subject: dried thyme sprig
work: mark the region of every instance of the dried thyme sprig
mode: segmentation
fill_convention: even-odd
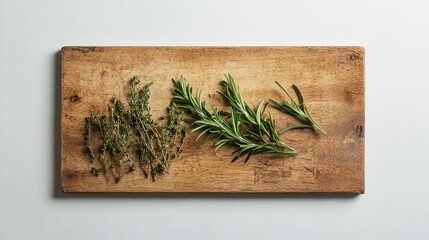
[[[179,81],[172,79],[174,88],[173,93],[173,102],[186,111],[192,117],[188,120],[195,128],[191,131],[202,131],[196,138],[197,139],[206,134],[206,140],[213,138],[217,138],[215,145],[215,150],[226,144],[228,144],[237,148],[233,153],[237,155],[231,160],[233,162],[242,156],[247,154],[245,161],[246,163],[253,154],[270,154],[274,156],[291,156],[296,154],[296,151],[288,147],[282,141],[274,141],[276,142],[267,141],[259,131],[255,132],[248,128],[245,133],[240,127],[241,122],[240,111],[235,107],[231,107],[230,118],[230,123],[223,118],[218,110],[214,107],[212,113],[207,109],[205,101],[201,100],[201,91],[197,92],[196,96],[193,95],[192,89],[187,82],[185,78],[181,77]],[[255,114],[255,121],[260,121],[261,117],[263,104],[260,104]],[[274,125],[274,121],[270,119],[269,123]]]
[[[113,104],[109,105],[110,118],[93,114],[86,118],[86,124],[85,129],[87,130],[85,134],[87,145],[91,159],[96,160],[92,148],[92,137],[91,133],[93,130],[93,126],[97,126],[98,129],[102,136],[102,145],[100,149],[99,163],[102,167],[92,167],[91,171],[96,177],[101,173],[106,173],[112,168],[111,172],[114,176],[116,182],[121,181],[123,170],[123,164],[127,162],[129,170],[135,170],[132,154],[130,152],[130,148],[132,144],[131,136],[132,134],[129,122],[129,118],[127,113],[124,109],[121,102],[115,98],[112,98],[111,103]]]
[[[92,167],[91,171],[96,177],[102,173],[109,173],[113,174],[116,182],[121,180],[123,173],[136,171],[136,164],[140,165],[146,177],[151,176],[153,180],[156,180],[156,176],[168,171],[174,159],[180,155],[186,133],[186,128],[179,126],[183,120],[183,111],[179,109],[172,103],[167,109],[168,115],[166,124],[160,125],[152,119],[149,106],[150,90],[151,83],[144,85],[142,89],[138,90],[136,86],[140,81],[138,76],[134,76],[131,81],[130,97],[128,101],[129,109],[127,110],[123,107],[122,102],[112,97],[112,103],[109,107],[110,116],[92,114],[85,119],[85,139],[88,153],[93,162],[100,167]],[[96,130],[100,132],[102,143],[99,149],[99,157],[95,156],[94,152],[92,132]],[[133,159],[134,151],[138,156],[138,161],[135,163]],[[126,163],[127,168],[123,169]]]
[[[95,159],[95,158],[92,141],[92,126],[93,116],[91,115],[85,118],[85,131],[84,135],[87,149],[86,149],[92,161],[96,160]]]
[[[156,180],[156,176],[164,172],[168,172],[170,168],[173,159],[179,156],[182,151],[183,141],[186,134],[186,128],[181,128],[180,125],[183,120],[183,111],[177,108],[173,102],[167,109],[168,112],[167,123],[161,127],[151,118],[149,103],[150,93],[149,89],[152,83],[145,84],[139,92],[136,86],[140,81],[138,76],[134,76],[131,82],[131,97],[128,101],[130,109],[131,122],[136,130],[137,142],[140,164],[146,177],[150,174],[153,180]]]
[[[314,121],[311,115],[308,111],[301,92],[296,85],[291,85],[297,97],[299,102],[297,104],[283,87],[281,84],[276,81],[276,83],[290,99],[290,103],[284,100],[280,103],[270,99],[270,101],[273,105],[273,106],[281,111],[291,115],[299,120],[305,124],[299,125],[295,125],[287,127],[281,130],[280,133],[283,133],[289,130],[301,128],[310,128],[323,134],[326,134],[324,130]]]

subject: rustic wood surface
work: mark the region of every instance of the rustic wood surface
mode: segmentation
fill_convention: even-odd
[[[324,192],[364,193],[364,49],[360,47],[63,47],[62,52],[61,105],[61,184],[63,192],[277,192],[291,192],[295,193]],[[159,176],[156,182],[144,178],[141,170],[125,175],[119,184],[102,176],[94,177],[90,172],[91,164],[88,156],[84,154],[85,145],[83,136],[84,118],[92,112],[106,113],[109,100],[113,96],[125,100],[129,89],[128,80],[134,75],[140,75],[143,82],[153,81],[151,103],[154,118],[164,114],[171,98],[171,79],[184,75],[192,86],[203,90],[203,97],[213,106],[224,107],[221,97],[216,93],[224,73],[231,73],[249,104],[255,106],[260,100],[271,98],[278,100],[287,98],[273,82],[278,80],[292,92],[291,85],[296,84],[301,90],[313,117],[327,132],[326,136],[315,134],[309,130],[294,130],[282,136],[286,143],[300,152],[292,158],[273,159],[265,155],[256,155],[246,164],[241,160],[231,164],[232,150],[224,147],[215,152],[212,141],[204,144],[200,141],[194,142],[195,133],[187,136],[182,156],[175,160],[169,174]],[[272,108],[268,108],[280,128],[296,122],[290,117]]]

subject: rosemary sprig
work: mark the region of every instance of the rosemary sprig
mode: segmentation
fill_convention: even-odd
[[[228,122],[221,116],[221,112],[214,108],[211,113],[207,108],[205,101],[201,100],[201,91],[197,91],[196,95],[194,96],[191,88],[184,77],[182,75],[179,81],[172,79],[174,88],[173,93],[173,102],[188,113],[191,118],[187,120],[195,127],[191,132],[200,131],[202,132],[195,138],[198,139],[206,133],[206,140],[216,138],[215,151],[222,146],[228,144],[237,148],[233,153],[237,155],[232,159],[232,163],[242,156],[247,154],[245,161],[246,163],[254,154],[270,154],[274,156],[291,156],[297,154],[294,150],[285,145],[282,141],[269,141],[264,138],[260,131],[254,131],[254,129],[247,129],[246,134],[241,127],[240,129],[242,116],[241,110],[236,109],[240,105],[245,106],[244,101],[231,106],[231,110],[228,114],[230,117],[230,122]],[[263,101],[254,114],[256,116],[243,117],[249,121],[250,119],[255,120],[255,124],[261,125]],[[274,122],[272,119],[267,121],[274,126]],[[231,98],[232,102],[235,100]],[[246,109],[245,111],[249,113]]]
[[[283,129],[279,132],[280,134],[293,129],[306,128],[310,128],[317,132],[324,134],[326,133],[314,120],[308,110],[305,103],[301,92],[297,86],[291,85],[298,99],[298,103],[296,103],[280,83],[276,81],[276,83],[290,99],[290,103],[284,100],[280,103],[271,99],[269,100],[273,106],[281,111],[286,113],[296,118],[304,124],[300,125],[294,125],[287,127]]]
[[[142,169],[146,178],[150,175],[153,180],[156,180],[156,176],[168,171],[174,159],[180,155],[186,133],[186,128],[180,126],[183,119],[183,112],[173,103],[167,108],[168,114],[165,125],[160,125],[152,119],[149,106],[150,90],[151,83],[146,84],[139,91],[136,86],[140,81],[138,76],[134,76],[131,81],[130,97],[128,100],[129,109],[127,110],[123,107],[122,102],[112,97],[112,103],[109,107],[110,116],[92,114],[85,119],[85,139],[87,147],[87,151],[93,163],[101,167],[92,167],[91,171],[96,177],[102,173],[112,173],[117,183],[120,181],[124,172],[132,172],[136,170],[136,165],[133,156],[137,154],[138,158],[137,163]],[[100,132],[102,140],[98,157],[94,155],[93,137],[92,132],[97,130]],[[127,169],[123,170],[126,163]]]
[[[277,142],[282,142],[280,137],[276,130],[275,126],[275,122],[272,118],[270,114],[267,119],[262,118],[267,105],[264,105],[264,100],[261,101],[258,106],[255,112],[244,100],[238,86],[237,87],[230,73],[229,75],[225,75],[226,81],[220,81],[223,89],[217,92],[222,95],[231,107],[239,112],[239,120],[247,124],[252,131],[249,131],[249,133],[258,138],[264,136],[266,136],[270,141]],[[257,132],[258,134],[251,134]]]

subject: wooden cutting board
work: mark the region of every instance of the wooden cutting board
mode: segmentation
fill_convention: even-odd
[[[320,192],[364,193],[364,131],[365,127],[364,96],[364,49],[360,47],[64,47],[62,51],[61,104],[61,184],[63,192],[244,192],[256,193],[263,192],[297,193]],[[273,81],[279,81],[292,93],[291,85],[296,84],[301,90],[313,117],[327,132],[326,136],[316,134],[309,130],[299,130],[291,131],[282,136],[286,143],[299,151],[296,156],[288,158],[272,158],[266,155],[256,155],[246,163],[240,160],[231,164],[232,150],[224,147],[214,152],[213,142],[194,141],[196,134],[187,135],[183,154],[174,161],[169,174],[159,176],[157,182],[144,178],[141,170],[125,175],[119,185],[112,179],[93,176],[90,172],[92,165],[88,156],[84,154],[85,144],[83,135],[84,118],[92,112],[107,113],[107,105],[112,95],[125,101],[128,93],[130,77],[140,75],[143,83],[153,81],[151,107],[155,118],[163,115],[170,101],[172,88],[171,79],[184,75],[192,87],[203,90],[203,98],[207,100],[209,106],[225,107],[221,98],[217,92],[224,73],[230,73],[238,84],[245,99],[251,105],[256,106],[260,100],[272,98],[279,101],[287,98]],[[296,122],[290,117],[272,108],[268,108],[280,128]]]

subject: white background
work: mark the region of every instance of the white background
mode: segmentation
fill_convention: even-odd
[[[43,1],[0,0],[0,240],[22,239],[173,239],[429,239],[429,180],[428,100],[429,78],[429,8],[426,1],[343,1],[273,1],[269,0],[259,1],[190,1],[90,1],[86,0],[64,1]],[[229,45],[360,45],[366,47],[366,194],[355,197],[259,196],[173,195],[93,195],[63,196],[55,193],[58,170],[58,134],[56,86],[58,79],[55,56],[63,45]]]

